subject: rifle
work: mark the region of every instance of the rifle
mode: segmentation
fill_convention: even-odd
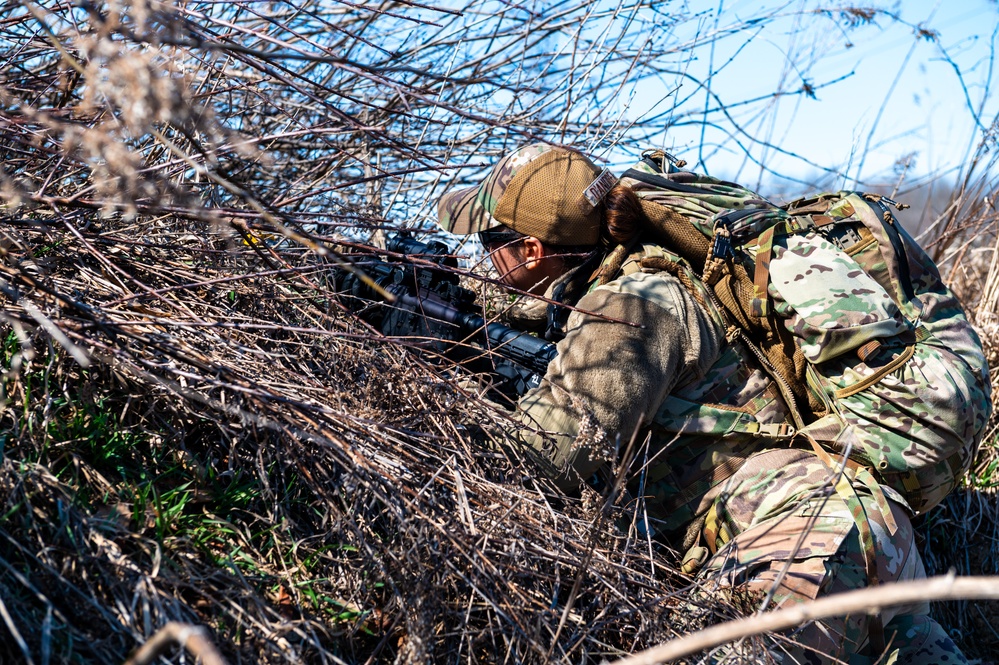
[[[402,255],[405,262],[393,263],[372,255],[353,260],[352,266],[365,274],[396,301],[390,303],[353,273],[335,268],[333,273],[336,290],[345,306],[387,336],[423,338],[428,341],[422,345],[435,355],[446,358],[473,372],[490,372],[501,378],[493,388],[507,397],[516,398],[538,385],[557,352],[554,344],[497,322],[487,322],[478,312],[474,292],[460,286],[457,261],[446,244],[436,241],[424,243],[402,235],[397,235],[388,239],[387,252]]]

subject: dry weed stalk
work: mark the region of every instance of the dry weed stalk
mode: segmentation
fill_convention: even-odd
[[[175,644],[190,651],[197,661],[206,665],[227,665],[212,643],[207,631],[202,627],[170,622],[165,625],[128,660],[124,665],[148,665],[168,650],[171,645]]]
[[[956,579],[952,575],[928,579],[888,584],[825,597],[815,601],[749,617],[712,627],[613,662],[611,665],[653,665],[672,662],[689,655],[751,636],[793,628],[811,620],[835,616],[841,616],[914,602],[947,599],[999,599],[999,577],[980,577]]]

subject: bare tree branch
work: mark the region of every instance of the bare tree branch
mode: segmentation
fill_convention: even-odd
[[[950,575],[922,580],[882,585],[827,597],[778,611],[755,615],[702,630],[616,661],[612,661],[611,665],[652,665],[669,662],[697,652],[750,636],[778,632],[820,619],[859,613],[877,613],[885,608],[922,601],[977,599],[999,599],[999,577],[975,577],[957,578]]]

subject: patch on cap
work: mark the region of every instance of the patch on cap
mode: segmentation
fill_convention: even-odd
[[[618,178],[611,173],[608,169],[604,168],[599,175],[583,192],[584,199],[589,203],[592,208],[596,208],[607,194],[618,182]]]

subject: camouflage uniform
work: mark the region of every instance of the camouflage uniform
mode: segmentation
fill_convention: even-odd
[[[768,594],[767,607],[776,608],[868,585],[873,577],[882,583],[925,576],[913,540],[906,495],[878,482],[870,471],[856,465],[846,469],[787,435],[792,417],[780,391],[740,341],[726,339],[726,321],[688,261],[652,242],[634,249],[611,282],[593,283],[567,319],[566,334],[541,386],[520,399],[518,439],[562,487],[570,490],[614,458],[631,439],[640,444],[629,474],[629,489],[649,529],[680,550],[690,552],[691,570],[701,567],[702,588],[740,586]],[[906,344],[911,326],[877,284],[861,285],[867,275],[852,268],[853,289],[837,294],[796,291],[797,270],[838,270],[839,249],[811,236],[789,235],[774,242],[767,298],[813,363],[824,371],[815,384],[845,405],[806,429],[830,449],[862,450],[880,470],[907,472],[923,450],[962,450],[979,438],[990,408],[980,347],[953,297],[923,264],[912,267],[918,298],[902,303],[924,317],[918,345]],[[791,217],[742,187],[692,174],[680,174],[682,195],[628,181],[645,201],[678,211],[709,236],[716,217],[732,209],[760,208],[760,214]],[[922,604],[881,613],[890,663],[962,663],[964,658]],[[826,663],[837,659],[858,662],[872,620],[865,614],[803,626],[773,653],[786,662]],[[484,184],[441,202],[441,225],[451,230],[451,219],[466,214],[460,233],[509,224],[474,208],[473,199],[501,211],[505,188],[517,169],[497,168]],[[873,340],[898,337],[903,344],[882,344],[872,351],[870,366],[840,358],[835,347],[860,328]],[[969,461],[951,459],[912,496],[929,497],[921,511],[943,496]],[[549,149],[533,145],[514,154],[522,162]],[[859,384],[863,387],[841,398],[836,393]],[[936,414],[928,390],[940,396]],[[842,310],[842,322],[824,317]],[[476,216],[460,212],[462,205],[474,209]]]
[[[672,275],[632,272],[638,262],[628,263],[623,276],[586,294],[579,302],[543,385],[520,401],[520,417],[527,427],[521,437],[564,489],[570,489],[609,460],[615,447],[603,434],[628,440],[636,430],[650,437],[628,476],[631,495],[641,499],[651,529],[681,550],[688,531],[713,531],[715,552],[707,561],[699,577],[710,585],[740,585],[774,595],[769,607],[778,608],[826,594],[864,587],[868,582],[857,526],[849,507],[834,490],[834,472],[811,451],[789,447],[758,432],[785,421],[788,413],[771,380],[755,368],[745,348],[726,342],[718,313],[698,303]],[[880,581],[910,580],[925,576],[905,511],[891,502],[894,530],[885,527],[878,500],[860,486],[860,502],[873,520]],[[792,640],[809,648],[788,645],[773,654],[789,662],[828,663],[832,657],[848,660],[867,638],[867,615],[823,621],[822,629],[812,623],[795,633]],[[923,605],[884,614],[886,637],[904,625],[906,634],[893,641],[903,663],[965,662]],[[662,248],[647,245],[639,254],[662,255]],[[608,319],[638,322],[644,327],[627,326]]]

